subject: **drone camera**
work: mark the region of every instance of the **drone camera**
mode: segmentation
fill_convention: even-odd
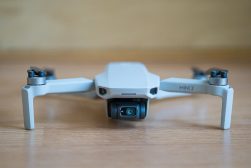
[[[136,120],[143,119],[146,117],[147,111],[148,99],[138,98],[115,98],[111,99],[108,99],[107,102],[107,109],[108,117],[109,117],[113,119],[126,120]]]

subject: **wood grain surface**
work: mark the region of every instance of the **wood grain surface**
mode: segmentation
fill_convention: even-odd
[[[54,167],[121,167],[192,167],[251,167],[251,102],[250,95],[251,71],[250,52],[234,51],[221,52],[217,51],[185,52],[162,52],[154,57],[154,52],[137,51],[138,56],[133,57],[133,51],[121,52],[122,57],[118,58],[114,56],[116,52],[112,51],[86,52],[82,51],[76,52],[58,52],[21,51],[17,52],[11,51],[0,52],[0,164],[1,168],[23,167],[27,168]],[[58,78],[81,77],[93,78],[98,73],[102,71],[107,61],[134,60],[143,61],[151,72],[158,74],[163,78],[170,77],[191,77],[191,67],[195,65],[205,69],[215,66],[230,69],[230,82],[235,91],[232,121],[232,129],[223,131],[219,129],[221,105],[221,98],[205,95],[195,95],[190,97],[170,99],[158,101],[151,101],[149,115],[145,120],[137,122],[111,120],[106,117],[104,100],[93,100],[73,95],[52,95],[36,98],[35,105],[35,111],[36,129],[32,131],[23,130],[23,120],[20,89],[26,82],[26,70],[31,65],[51,67],[55,68]],[[79,57],[75,55],[84,55]],[[204,55],[204,57],[197,56]]]

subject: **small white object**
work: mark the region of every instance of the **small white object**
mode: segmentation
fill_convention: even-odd
[[[149,72],[142,63],[128,62],[109,63],[104,72],[96,76],[94,80],[83,78],[47,80],[43,83],[39,82],[40,78],[39,76],[34,76],[28,77],[28,84],[22,88],[23,113],[24,117],[24,125],[26,130],[35,129],[34,118],[34,112],[33,101],[36,96],[41,96],[52,93],[83,93],[96,91],[96,95],[107,101],[107,108],[108,116],[112,118],[123,119],[143,119],[147,114],[149,107],[149,99],[160,99],[187,96],[194,93],[209,94],[222,97],[221,126],[222,129],[230,129],[233,98],[233,89],[227,84],[223,86],[221,85],[210,85],[208,79],[195,79],[173,78],[169,78],[161,81],[159,76]]]

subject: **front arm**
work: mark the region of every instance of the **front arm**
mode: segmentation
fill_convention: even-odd
[[[229,129],[231,124],[231,118],[232,110],[233,98],[234,90],[228,84],[226,85],[219,85],[209,84],[208,80],[187,79],[181,78],[170,78],[164,80],[160,82],[160,90],[171,92],[190,93],[194,93],[209,94],[222,97],[222,101],[221,122],[221,128],[224,129]]]
[[[24,125],[25,129],[34,129],[35,126],[34,121],[34,98],[37,96],[41,96],[52,93],[64,93],[85,92],[90,91],[94,88],[93,85],[94,85],[92,80],[87,79],[83,78],[72,78],[68,79],[47,80],[46,83],[38,85],[32,85],[28,84],[23,87],[22,90],[23,113],[24,119]]]

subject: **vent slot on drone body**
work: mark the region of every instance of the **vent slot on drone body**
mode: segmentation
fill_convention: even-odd
[[[121,95],[136,95],[136,93],[121,93]]]

